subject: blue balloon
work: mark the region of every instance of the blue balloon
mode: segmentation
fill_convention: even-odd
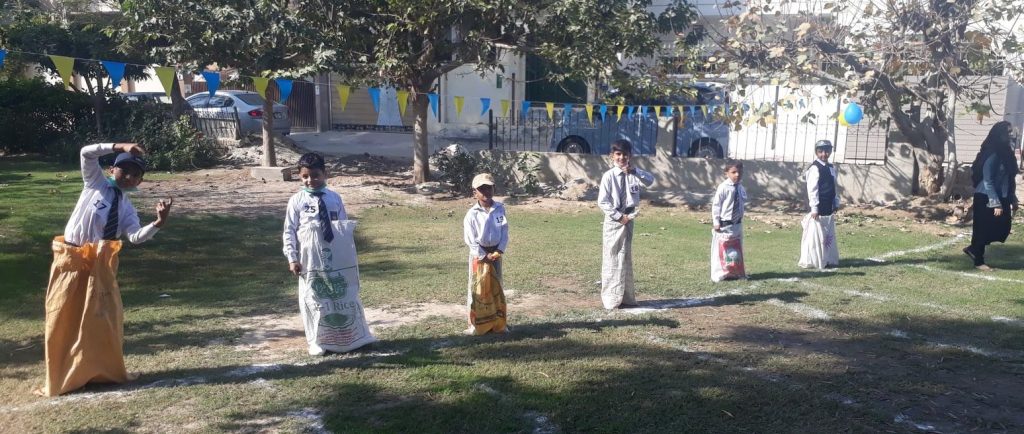
[[[852,102],[848,104],[843,114],[846,121],[851,125],[857,124],[862,120],[863,116],[863,112],[860,106],[856,102]]]

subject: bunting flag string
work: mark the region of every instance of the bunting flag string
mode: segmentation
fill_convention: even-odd
[[[253,77],[252,79],[254,87],[259,95],[265,99],[267,99],[266,92],[267,88],[269,84],[269,78],[263,77]]]
[[[63,81],[65,89],[69,87],[73,72],[73,68],[75,59],[70,57],[53,55],[49,56]]]
[[[176,74],[175,69],[172,67],[159,66],[154,68],[156,76],[165,90],[166,95],[170,98],[173,88],[173,84]]]
[[[453,100],[456,110],[456,118],[460,117],[463,109],[464,103],[464,97],[460,96],[455,96],[454,95]]]
[[[279,92],[279,101],[282,105],[286,102],[292,90],[293,84],[293,80],[287,79],[278,78],[274,80],[278,88]]]
[[[347,85],[342,85],[340,84],[335,86],[338,93],[340,101],[340,107],[342,111],[345,111],[350,95],[351,87]]]
[[[482,97],[480,98],[481,106],[481,110],[480,115],[481,117],[487,114],[488,111],[490,107],[491,98]]]
[[[436,93],[428,93],[428,98],[430,106],[435,118],[439,120],[439,95]]]
[[[220,73],[217,71],[202,71],[201,73],[207,83],[208,91],[209,95],[212,97],[214,96],[216,91],[219,87],[220,79]]]
[[[380,109],[380,89],[375,87],[373,88],[369,88],[367,89],[374,107],[374,112],[379,113]]]
[[[399,108],[400,116],[404,116],[407,108],[408,100],[410,92],[407,90],[397,90],[396,93],[396,97]]]
[[[826,98],[822,96],[798,97],[794,95],[780,101],[768,102],[740,102],[700,105],[615,105],[616,122],[622,120],[623,111],[627,111],[627,117],[632,120],[637,111],[646,119],[652,106],[655,118],[679,116],[681,122],[689,116],[694,117],[700,112],[707,116],[743,114],[753,111],[767,113],[773,110],[794,110],[797,106],[801,109],[825,104]],[[169,97],[178,73],[174,67],[135,64],[113,61],[77,58],[65,56],[40,54],[0,48],[0,69],[9,53],[28,54],[50,59],[67,89],[72,83],[76,61],[95,62],[102,66],[109,77],[112,89],[122,88],[126,69],[130,65],[154,69],[157,78]],[[267,98],[267,87],[272,79],[279,90],[280,102],[285,103],[289,98],[295,81],[318,86],[331,84],[299,79],[239,76],[243,79],[251,79],[255,89],[262,97]],[[523,117],[527,117],[533,102],[526,100],[500,99],[500,114],[506,117],[517,103]],[[569,120],[574,108],[574,103],[542,102],[549,119],[554,120],[556,103],[562,111],[562,119]],[[211,96],[221,87],[222,73],[218,71],[200,71],[200,75],[207,83],[207,91]],[[594,125],[594,111],[597,106],[601,121],[607,121],[609,106],[605,104],[582,103],[589,124]],[[395,90],[399,111],[403,117],[407,110],[410,96],[422,94],[410,89]],[[341,110],[345,112],[352,90],[352,85],[334,84],[341,104]],[[380,98],[382,87],[367,88],[375,113],[382,110]],[[426,93],[433,115],[439,120],[440,95],[436,93]],[[467,95],[452,96],[457,117],[461,117]],[[479,97],[481,117],[491,110],[492,97]]]
[[[124,75],[126,65],[125,63],[109,61],[101,61],[109,76],[112,89],[119,87]]]

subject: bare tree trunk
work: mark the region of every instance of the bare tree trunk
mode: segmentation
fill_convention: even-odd
[[[175,118],[179,118],[183,115],[191,113],[193,111],[191,107],[185,100],[179,81],[176,76],[172,82],[171,98],[172,106],[172,112]]]
[[[414,162],[413,173],[414,183],[422,183],[430,180],[429,159],[428,124],[429,108],[429,101],[425,91],[416,86],[416,92],[413,93],[413,107],[415,115],[414,128]]]
[[[262,165],[269,167],[276,166],[276,157],[273,136],[273,102],[268,98],[264,100],[263,109],[262,141],[263,153],[263,158]]]
[[[95,88],[93,83],[88,77],[84,77],[84,81],[93,103],[96,131],[99,137],[106,137],[103,127],[103,114],[105,111],[105,104],[102,86],[102,77],[96,77],[96,83]]]

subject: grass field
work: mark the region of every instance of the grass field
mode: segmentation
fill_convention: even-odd
[[[977,273],[959,250],[967,241],[933,234],[960,233],[965,229],[843,212],[839,229],[842,268],[827,274],[797,269],[800,231],[795,217],[753,212],[745,225],[749,281],[712,284],[708,278],[709,227],[703,214],[670,207],[646,208],[636,227],[634,258],[641,308],[608,313],[599,307],[600,214],[592,209],[545,211],[509,205],[512,241],[505,260],[505,287],[511,294],[511,335],[463,337],[464,319],[436,316],[377,331],[381,342],[351,354],[311,358],[301,344],[270,355],[238,346],[266,318],[297,316],[294,281],[280,252],[280,222],[275,209],[256,219],[178,211],[152,242],[122,250],[120,280],[125,309],[125,350],[128,369],[144,374],[136,383],[95,387],[51,400],[30,393],[43,380],[43,298],[50,260],[49,240],[62,229],[81,188],[76,169],[23,159],[0,160],[0,432],[794,432],[1024,432],[1024,245],[1018,232],[988,255],[997,273]],[[357,212],[362,298],[366,307],[385,310],[417,305],[465,302],[465,249],[461,243],[461,220],[469,203],[458,201],[428,205],[371,207]],[[136,202],[145,223],[154,217],[147,201]],[[764,222],[771,219],[792,222],[782,226]]]

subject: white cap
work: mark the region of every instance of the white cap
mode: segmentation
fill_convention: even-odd
[[[492,175],[488,173],[482,173],[475,176],[472,181],[472,188],[476,189],[483,185],[489,185],[493,187],[495,184],[494,179]]]

